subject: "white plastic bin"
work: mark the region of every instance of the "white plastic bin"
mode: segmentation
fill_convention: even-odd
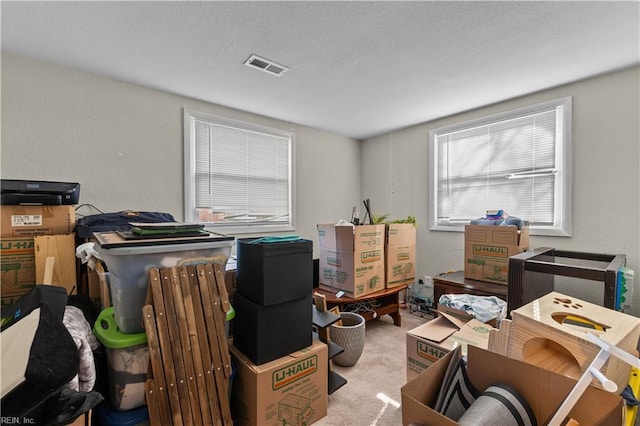
[[[96,243],[96,249],[104,261],[109,271],[111,300],[114,310],[115,320],[120,331],[124,333],[138,333],[144,331],[142,324],[142,310],[146,297],[148,285],[148,270],[155,267],[169,267],[205,263],[220,263],[224,268],[234,243],[234,237],[225,237],[215,241],[202,242],[120,247],[108,248]]]
[[[144,386],[149,365],[149,352],[146,333],[124,334],[118,329],[114,320],[113,307],[102,310],[94,325],[94,333],[98,339],[105,347],[107,352],[110,403],[117,410],[131,410],[146,404]]]

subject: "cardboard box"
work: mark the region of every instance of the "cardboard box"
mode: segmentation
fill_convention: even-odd
[[[371,250],[351,252],[350,251],[342,252],[324,248],[320,248],[319,271],[319,287],[333,291],[344,291],[348,296],[356,298],[385,289],[385,276],[384,249],[380,247]]]
[[[317,224],[320,246],[319,275],[318,279],[320,287],[333,291],[343,291],[349,296],[355,298],[385,289],[384,256],[385,232],[385,225],[336,226],[332,224]]]
[[[24,294],[36,284],[34,237],[1,238],[0,242],[0,266],[1,270],[0,289],[3,296],[11,294]]]
[[[456,347],[461,345],[463,355],[466,355],[468,346],[477,346],[485,349],[488,347],[489,335],[492,327],[472,318],[466,322],[454,316],[440,312],[438,317],[407,332],[406,346],[407,364],[407,381],[411,380],[417,376]]]
[[[69,234],[73,232],[75,227],[75,211],[74,206],[23,206],[1,205],[0,210],[1,225],[0,232],[0,237],[19,237],[37,235]]]
[[[309,425],[326,416],[328,401],[328,347],[323,343],[315,339],[311,346],[283,357],[259,366],[254,365],[247,357],[234,346],[230,347],[232,359],[237,368],[232,387],[231,407],[234,424],[240,426],[258,426]]]
[[[386,288],[390,288],[411,283],[415,281],[416,271],[416,246],[385,246],[385,284]]]
[[[267,306],[282,303],[301,298],[312,293],[313,289],[313,244],[311,240],[304,240],[262,243],[255,243],[255,238],[237,239],[237,266],[236,270],[238,291],[245,297],[256,303]]]
[[[385,224],[373,225],[345,226],[336,226],[332,224],[317,224],[320,247],[340,252],[358,252],[375,250],[384,248],[385,240]]]
[[[101,262],[97,262],[94,269],[87,267],[88,295],[92,302],[97,312],[112,306],[110,296],[108,280],[109,280],[109,272],[105,270]]]
[[[403,223],[399,224],[386,224],[386,245],[391,246],[416,246],[416,225],[409,223]]]
[[[414,224],[407,223],[405,224],[386,224],[385,254],[385,287],[390,288],[411,283],[415,281],[416,271],[416,229]]]
[[[520,230],[513,226],[499,226],[465,225],[465,245],[464,274],[465,278],[502,284],[508,284],[508,265],[510,257],[528,250],[529,246],[529,227],[524,227]]]
[[[43,283],[46,258],[50,256],[55,258],[52,280],[51,284],[65,287],[69,295],[77,285],[75,247],[75,234],[63,234],[59,235],[52,235],[30,236],[0,239],[0,265],[2,273],[0,280],[0,287],[2,294],[24,294],[36,284]]]
[[[575,380],[523,362],[512,359],[475,347],[469,347],[467,361],[467,373],[472,384],[481,392],[496,383],[503,383],[511,386],[522,395],[532,409],[539,425],[545,424],[555,413],[566,397],[576,384]],[[447,425],[457,425],[455,422],[433,410],[451,355],[449,353],[401,388],[402,422],[404,426],[414,423],[432,426]],[[623,401],[620,396],[589,386],[568,415],[582,425],[623,425]]]

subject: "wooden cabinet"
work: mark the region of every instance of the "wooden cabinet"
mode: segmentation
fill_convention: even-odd
[[[468,294],[480,296],[496,296],[503,300],[507,301],[507,285],[474,280],[464,278],[464,271],[455,271],[457,272],[439,274],[433,277],[434,289],[434,299],[436,306],[440,298],[443,294]]]
[[[553,248],[542,247],[513,256],[509,258],[508,313],[554,290],[554,276],[562,276],[583,279],[593,284],[604,287],[602,306],[615,309],[617,286],[617,271],[626,264],[626,256],[621,254],[614,255],[557,250]]]

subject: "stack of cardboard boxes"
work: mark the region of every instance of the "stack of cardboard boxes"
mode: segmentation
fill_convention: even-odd
[[[320,250],[319,269],[319,285],[323,288],[336,292],[341,291],[350,297],[357,298],[389,288],[407,284],[415,280],[416,243],[416,230],[413,224],[346,225],[318,224],[318,230]]]
[[[411,380],[436,361],[444,356],[457,346],[461,346],[464,356],[469,345],[487,349],[489,340],[489,334],[495,324],[484,324],[462,311],[440,306],[437,318],[407,332],[407,379]],[[519,229],[515,226],[483,225],[466,225],[465,231],[464,277],[470,279],[506,285],[508,278],[508,269],[509,257],[521,253],[529,248],[529,228],[525,226]]]
[[[1,227],[0,240],[1,282],[2,306],[12,305],[18,298],[26,293],[36,284],[44,283],[44,267],[47,257],[55,257],[52,284],[65,287],[69,295],[76,285],[75,230],[75,211],[73,206],[67,205],[44,206],[38,205],[1,205],[0,209]]]

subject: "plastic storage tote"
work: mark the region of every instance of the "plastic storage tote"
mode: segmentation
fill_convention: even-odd
[[[95,248],[104,261],[109,272],[111,300],[115,313],[115,320],[121,332],[126,333],[138,333],[143,331],[142,320],[142,308],[146,299],[148,283],[148,270],[154,267],[169,267],[203,263],[218,263],[225,267],[234,242],[234,237],[224,237],[211,242],[202,242],[119,247],[110,248],[104,247],[98,242]]]
[[[145,398],[144,383],[146,379],[149,363],[149,354],[146,333],[126,334],[119,331],[114,318],[114,308],[110,307],[101,311],[94,325],[94,333],[98,339],[106,347],[108,370],[109,396],[111,404],[116,410],[130,410],[145,405]]]

